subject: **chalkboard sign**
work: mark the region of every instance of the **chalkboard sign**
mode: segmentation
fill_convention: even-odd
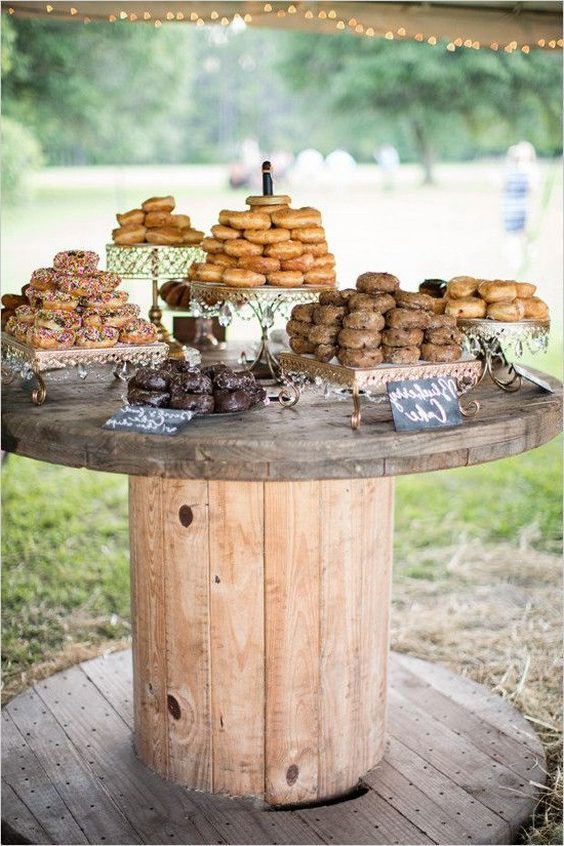
[[[132,405],[121,409],[103,424],[103,428],[118,431],[123,431],[171,436],[175,435],[186,427],[194,415],[191,411],[155,408],[148,406],[140,406]]]
[[[550,384],[535,374],[523,367],[517,364],[513,364],[512,366],[515,373],[539,387],[546,392],[551,393],[555,391],[551,388]]]
[[[460,410],[456,382],[452,377],[439,377],[426,379],[389,382],[386,386],[392,409],[394,424],[397,431],[445,427],[460,425],[463,421]]]

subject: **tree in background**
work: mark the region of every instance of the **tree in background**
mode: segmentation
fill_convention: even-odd
[[[542,154],[560,152],[562,67],[559,57],[533,51],[528,55],[468,49],[449,52],[442,46],[362,38],[349,34],[334,36],[295,34],[280,68],[291,87],[297,91],[314,93],[318,103],[317,113],[345,116],[353,123],[358,120],[366,131],[367,123],[372,123],[372,139],[379,140],[379,122],[386,121],[386,131],[397,135],[407,131],[423,166],[427,183],[432,180],[432,164],[438,152],[448,151],[450,137],[465,132],[467,137],[461,146],[468,148],[468,136],[473,140],[475,150],[498,151],[521,136],[528,138]]]

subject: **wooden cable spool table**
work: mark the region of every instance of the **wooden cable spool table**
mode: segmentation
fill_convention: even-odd
[[[215,833],[184,830],[184,842],[329,842],[335,835],[343,843],[509,842],[533,809],[545,759],[535,734],[512,708],[476,685],[426,663],[392,658],[388,746],[386,740],[394,476],[481,463],[524,452],[550,440],[560,429],[561,385],[545,376],[556,392],[550,395],[527,383],[518,394],[507,394],[484,382],[475,393],[481,404],[480,415],[457,428],[396,434],[387,405],[367,405],[362,431],[350,431],[346,405],[309,396],[291,410],[275,404],[244,414],[194,420],[186,431],[173,438],[109,432],[100,426],[121,405],[119,385],[54,385],[44,408],[33,408],[22,390],[8,386],[3,402],[3,449],[55,464],[128,474],[133,635],[133,710],[130,714],[127,669],[102,658],[53,677],[12,701],[5,716],[16,735],[21,713],[43,701],[52,714],[64,707],[55,729],[72,743],[86,770],[102,767],[107,792],[124,766],[130,776],[159,796],[177,796],[178,787],[163,784],[122,747],[132,717],[136,755],[160,776],[192,790],[184,795],[193,815],[202,812]],[[101,711],[121,714],[107,757],[84,749],[88,732],[68,709],[87,709],[92,701],[92,731],[109,733]],[[4,819],[13,830],[26,818],[16,777],[4,806]],[[119,821],[147,805],[125,792],[110,794]],[[106,842],[171,842],[149,836],[137,818],[137,835],[105,834]],[[221,827],[222,813],[246,813],[242,834]],[[161,826],[177,824],[165,801]],[[286,809],[286,829],[271,807]],[[37,823],[45,827],[45,815],[31,809]],[[88,836],[60,842],[99,842]]]

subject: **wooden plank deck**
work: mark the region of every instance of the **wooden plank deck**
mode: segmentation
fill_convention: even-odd
[[[425,662],[393,653],[390,663],[389,737],[384,760],[364,777],[355,796],[332,804],[288,810],[273,810],[250,801],[188,790],[161,779],[138,760],[132,746],[131,732],[133,720],[131,652],[126,651],[89,661],[44,680],[10,702],[2,712],[2,815],[4,843],[82,844],[241,843],[274,844],[515,844],[538,799],[538,784],[544,783],[545,762],[542,747],[527,722],[512,707],[477,684]]]

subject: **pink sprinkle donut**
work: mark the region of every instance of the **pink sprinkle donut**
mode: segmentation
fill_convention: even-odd
[[[81,327],[82,321],[80,316],[76,311],[58,310],[47,310],[41,309],[36,314],[35,321],[35,325],[38,326],[56,330],[63,329],[70,329],[75,330]]]
[[[27,292],[28,299],[30,300],[31,305],[37,308],[75,311],[79,304],[79,300],[70,296],[69,294],[59,290],[37,291],[30,287]]]
[[[22,323],[26,323],[29,325],[33,324],[35,317],[35,310],[31,306],[27,305],[23,305],[16,308],[15,312],[15,316],[18,322]]]
[[[76,346],[84,348],[105,348],[113,346],[118,342],[119,330],[110,326],[96,327],[88,326],[79,330],[76,335]]]
[[[102,286],[104,292],[110,292],[116,289],[121,284],[122,280],[120,276],[116,273],[105,271],[96,271],[96,273],[92,274]]]
[[[100,257],[94,251],[76,250],[58,252],[53,261],[54,268],[68,273],[84,274],[91,273],[96,270]]]
[[[101,317],[103,324],[111,326],[120,329],[124,328],[130,322],[138,318],[140,310],[139,306],[132,304],[127,304],[111,311],[102,312]]]
[[[46,349],[66,349],[72,347],[75,341],[75,332],[68,329],[56,330],[43,327],[32,327],[27,334],[27,341],[31,346]]]
[[[52,268],[41,268],[34,270],[31,277],[30,284],[37,290],[54,290],[58,283],[58,278],[59,274]]]
[[[28,342],[28,333],[33,330],[33,326],[31,324],[21,321],[16,319],[16,320],[12,328],[11,332],[17,341],[24,344]]]
[[[95,298],[90,300],[89,299],[88,307],[92,309],[96,309],[101,311],[106,310],[113,310],[124,306],[127,304],[128,294],[124,291],[105,291]]]
[[[154,325],[143,319],[138,319],[129,322],[122,330],[119,338],[121,343],[132,344],[143,344],[154,343],[157,339],[157,331]]]
[[[99,298],[103,292],[102,286],[97,280],[95,276],[83,275],[65,275],[61,280],[59,284],[59,289],[73,297]]]

